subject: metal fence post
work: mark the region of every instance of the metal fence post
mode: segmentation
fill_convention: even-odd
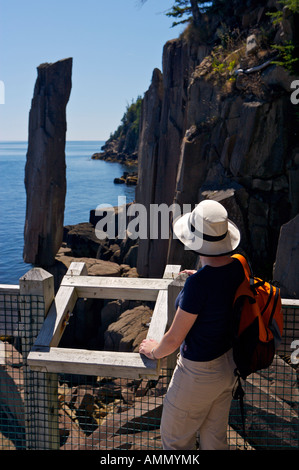
[[[54,299],[54,280],[53,276],[41,268],[33,268],[19,279],[20,291],[20,325],[22,352],[24,363],[25,412],[26,434],[26,450],[51,450],[59,448],[58,415],[58,402],[57,398],[58,382],[57,375],[33,371],[31,371],[27,363],[27,357],[46,316],[50,306]]]

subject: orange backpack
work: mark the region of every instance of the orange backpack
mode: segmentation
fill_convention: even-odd
[[[253,276],[252,271],[244,256],[238,254],[232,256],[240,261],[244,269],[245,277],[243,281],[236,291],[234,302],[233,318],[233,348],[234,358],[237,368],[236,374],[244,379],[252,373],[258,370],[267,368],[272,363],[274,356],[276,350],[281,341],[283,329],[283,318],[281,302],[280,290],[268,282],[262,280]]]

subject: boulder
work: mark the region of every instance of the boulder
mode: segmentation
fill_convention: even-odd
[[[109,276],[116,277],[121,276],[122,272],[120,266],[116,263],[111,262],[93,258],[77,257],[66,256],[62,254],[60,257],[59,253],[56,258],[59,262],[63,264],[68,270],[72,262],[83,262],[86,264],[88,275],[93,276]]]
[[[138,251],[138,245],[131,246],[124,258],[124,263],[127,264],[132,267],[136,267],[137,263]]]
[[[64,242],[66,243],[67,247],[71,249],[73,256],[80,257],[92,257],[96,258],[98,250],[102,247],[103,243],[100,239],[97,238],[94,227],[91,223],[85,222],[74,225],[71,225],[64,227]]]
[[[128,215],[128,211],[132,203],[128,203],[115,206],[99,207],[90,211],[89,223],[94,227],[94,234],[98,241],[103,242],[114,242],[114,239],[118,238],[123,239],[125,236],[124,230],[128,225],[130,218]],[[112,232],[112,234],[109,233],[108,224]]]
[[[130,186],[132,185],[136,185],[138,180],[138,176],[136,172],[130,172],[132,173],[126,172],[124,172],[122,176],[118,178],[115,178],[114,181],[115,184],[125,184]]]
[[[125,184],[126,182],[126,180],[122,177],[118,178],[114,178],[114,183],[117,184]]]
[[[25,262],[45,267],[53,265],[55,261],[55,256],[61,245],[63,237],[63,226],[66,186],[65,140],[66,136],[66,106],[70,95],[71,85],[72,58],[70,58],[52,64],[46,63],[39,66],[29,117],[29,127],[28,146],[25,173],[25,184],[27,200],[24,236],[24,246],[23,257]]]
[[[138,351],[139,345],[146,336],[148,329],[148,325],[152,315],[152,310],[146,306],[139,306],[122,313],[117,321],[109,325],[108,329],[105,333],[105,350],[120,351]]]
[[[258,42],[256,37],[255,34],[251,34],[253,35],[248,36],[246,42],[246,53],[247,55],[255,53],[258,49]]]
[[[107,303],[101,310],[100,317],[102,334],[104,335],[109,326],[117,321],[123,312],[130,310],[140,305],[140,301],[124,300],[118,299],[120,300],[114,300]]]

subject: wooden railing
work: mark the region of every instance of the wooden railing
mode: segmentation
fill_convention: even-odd
[[[5,303],[6,295],[10,310],[5,312],[5,306],[0,307],[0,336],[21,336],[22,351],[24,362],[24,369],[26,444],[26,449],[59,449],[59,443],[57,390],[59,373],[79,374],[97,376],[111,376],[129,378],[158,378],[161,366],[160,361],[153,361],[137,353],[131,352],[115,352],[60,348],[59,343],[78,298],[124,299],[133,300],[156,301],[149,327],[147,337],[160,341],[173,319],[175,300],[185,281],[185,276],[180,274],[180,265],[167,265],[162,279],[124,278],[100,277],[88,276],[85,264],[76,262],[71,264],[55,297],[53,276],[41,268],[33,268],[20,279],[19,286],[0,285],[0,294]],[[293,341],[299,339],[293,335],[299,335],[299,300],[282,299],[285,320],[283,341],[278,352],[287,355],[291,355]],[[167,369],[173,370],[176,360],[176,352],[168,358]],[[2,353],[0,341],[0,365]]]
[[[160,361],[153,361],[137,353],[125,352],[116,352],[75,349],[59,348],[59,342],[78,298],[139,300],[156,302],[147,336],[159,341],[162,337],[173,314],[174,307],[168,302],[168,289],[177,289],[173,278],[179,274],[180,266],[167,266],[163,279],[124,278],[118,277],[99,277],[87,276],[86,268],[84,263],[72,263],[62,282],[34,344],[27,358],[28,364],[32,370],[47,372],[58,372],[91,375],[113,375],[119,377],[135,378],[146,377],[157,377],[159,373]]]

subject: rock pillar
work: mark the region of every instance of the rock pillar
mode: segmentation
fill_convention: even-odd
[[[66,189],[66,173],[65,152],[66,130],[66,106],[70,95],[71,87],[72,57],[52,64],[46,63],[41,65],[37,68],[38,74],[35,86],[29,117],[29,132],[27,158],[25,170],[25,185],[27,198],[26,215],[24,234],[24,246],[23,257],[25,262],[41,266],[50,266],[54,264],[55,256],[62,242],[64,212]]]

